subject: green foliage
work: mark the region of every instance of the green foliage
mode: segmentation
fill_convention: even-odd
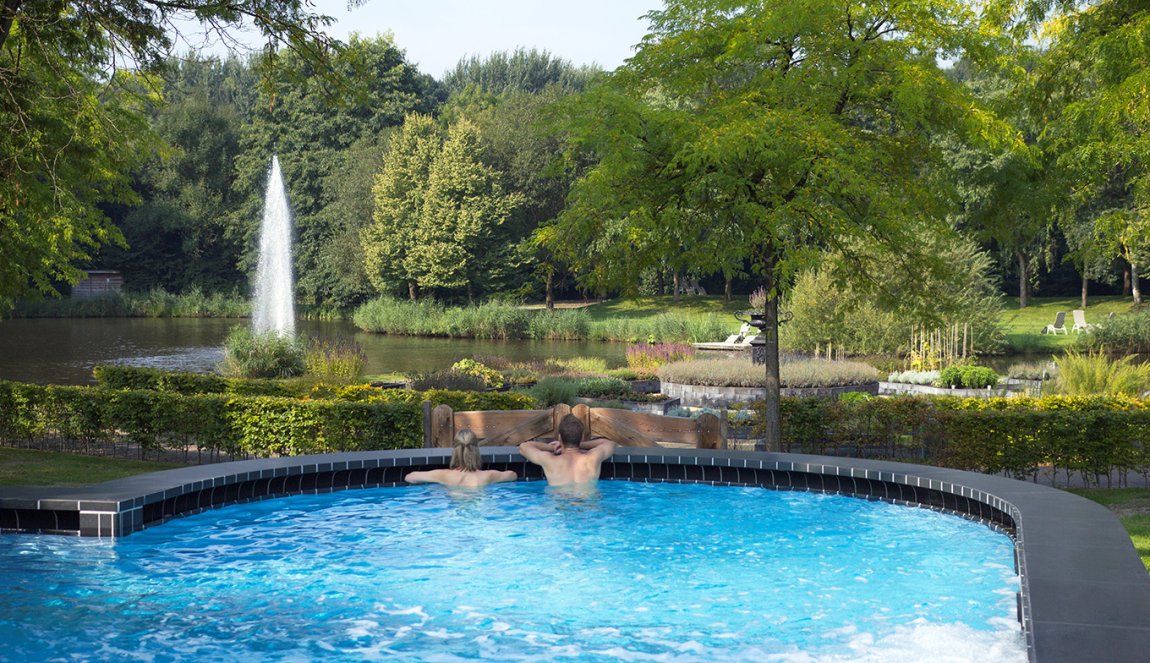
[[[1072,350],[1054,359],[1058,372],[1056,390],[1060,393],[1076,396],[1101,394],[1123,396],[1136,396],[1150,390],[1150,364],[1135,364],[1131,356],[1114,358],[1100,349],[1095,352],[1082,353]]]
[[[479,378],[483,383],[486,388],[495,389],[501,388],[504,384],[502,375],[499,371],[489,367],[473,359],[469,359],[465,358],[452,365],[451,370],[468,375]]]
[[[13,311],[13,317],[28,318],[87,317],[132,317],[155,318],[183,317],[192,318],[236,318],[247,317],[250,313],[250,301],[237,295],[219,292],[208,294],[196,286],[188,291],[177,295],[157,288],[141,293],[125,292],[113,295],[82,299],[62,298],[19,302]]]
[[[322,381],[340,383],[352,382],[361,376],[367,364],[367,357],[362,347],[353,341],[312,341],[308,346],[305,358],[306,373]]]
[[[625,381],[616,377],[590,377],[579,380],[577,384],[577,395],[590,398],[605,398],[624,399],[631,396],[632,391],[630,385]]]
[[[743,359],[701,359],[697,360],[669,363],[659,368],[657,372],[660,379],[669,382],[711,386],[762,387],[766,380],[764,367]],[[783,362],[781,369],[782,386],[790,388],[829,387],[872,383],[878,380],[878,371],[865,363],[811,359],[797,359]]]
[[[355,309],[353,320],[357,327],[365,331],[399,335],[443,336],[457,338],[564,340],[586,339],[588,335],[588,316],[581,310],[561,311],[529,310],[504,302],[489,302],[472,306],[447,308],[428,300],[404,301],[382,296],[368,302]]]
[[[686,316],[673,313],[662,313],[654,316],[622,317],[592,321],[590,328],[590,340],[635,342],[645,341],[649,343],[659,342],[682,343],[704,342],[726,337],[729,324],[715,317],[704,317]]]
[[[785,306],[795,317],[784,326],[781,341],[786,348],[810,352],[830,345],[848,354],[904,354],[909,351],[912,336],[922,328],[930,329],[955,325],[968,330],[968,347],[971,354],[997,352],[1004,342],[1001,322],[1002,302],[990,257],[969,240],[930,238],[923,241],[944,263],[944,268],[929,273],[908,271],[896,262],[873,268],[871,278],[904,295],[895,300],[887,300],[882,294],[851,284],[839,275],[835,256],[831,255],[816,269],[798,275]]]
[[[225,341],[224,357],[219,366],[220,371],[225,375],[235,377],[270,378],[284,378],[302,375],[306,372],[306,349],[303,342],[298,339],[284,336],[273,331],[260,334],[253,333],[247,326],[240,326],[233,329]]]
[[[600,70],[592,67],[575,67],[568,61],[553,56],[547,51],[517,48],[512,53],[496,52],[485,57],[473,56],[462,60],[441,78],[444,85],[451,93],[460,93],[472,88],[491,95],[503,95],[514,92],[540,93],[550,86],[558,86],[572,90],[582,89]]]
[[[324,397],[288,398],[96,387],[59,387],[0,381],[0,443],[27,442],[50,439],[66,448],[111,442],[138,445],[142,455],[153,450],[186,448],[193,443],[203,449],[264,456],[421,447],[422,441],[422,401],[448,405],[457,411],[533,409],[537,402],[526,394],[395,390],[340,386],[317,386],[313,393]]]
[[[997,384],[999,377],[993,369],[972,365],[958,365],[947,367],[941,370],[934,385],[946,388],[961,388],[974,389],[992,387]]]
[[[553,377],[547,377],[540,380],[526,392],[544,407],[550,407],[557,404],[566,404],[573,405],[578,394],[579,381],[571,378]]]
[[[862,401],[798,398],[782,398],[783,451],[806,453],[908,459],[949,467],[993,473],[1005,472],[1019,478],[1035,474],[1042,465],[1053,465],[1055,470],[1080,471],[1089,476],[1109,475],[1110,470],[1150,469],[1150,453],[1140,441],[1150,436],[1150,409],[1145,401],[1108,397],[1069,397],[968,399],[919,397],[915,398],[881,398]],[[760,427],[762,402],[755,405]]]
[[[1119,315],[1094,325],[1090,334],[1084,334],[1079,337],[1079,343],[1083,343],[1091,347],[1106,348],[1113,352],[1129,354],[1142,353],[1150,353],[1150,308],[1128,314]]]
[[[184,394],[224,394],[254,396],[298,397],[307,393],[307,385],[303,382],[258,378],[223,377],[214,374],[168,371],[153,368],[118,365],[98,365],[92,369],[96,384],[107,389],[120,390],[150,390]]]
[[[455,391],[482,391],[487,388],[486,383],[482,377],[451,369],[421,373],[414,373],[409,376],[409,382],[412,389],[419,391],[435,389]]]

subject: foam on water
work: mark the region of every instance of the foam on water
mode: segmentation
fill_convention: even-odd
[[[363,490],[287,498],[231,507],[176,520],[114,542],[46,536],[5,537],[0,556],[0,631],[7,633],[6,654],[21,660],[94,656],[105,661],[186,658],[219,660],[296,659],[460,661],[483,657],[501,660],[679,661],[1025,661],[1025,647],[1015,614],[1011,540],[977,523],[929,511],[835,496],[691,485],[604,482],[599,497],[575,498],[551,492],[537,482],[497,485],[483,492],[463,493],[432,487]]]

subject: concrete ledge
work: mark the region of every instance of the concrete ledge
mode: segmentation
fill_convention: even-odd
[[[995,476],[901,463],[803,455],[685,449],[629,449],[622,449],[603,467],[603,479],[705,483],[835,493],[941,510],[980,520],[1013,536],[1021,582],[1019,605],[1031,662],[1141,661],[1150,649],[1150,579],[1125,530],[1109,509],[1057,489]],[[136,476],[81,488],[0,488],[0,530],[110,537],[123,536],[174,517],[224,505],[291,494],[326,492],[349,488],[399,485],[405,472],[446,465],[451,450],[423,449],[292,457],[198,466]],[[524,480],[541,480],[539,468],[525,461],[513,447],[495,447],[482,451],[488,467],[516,470]]]

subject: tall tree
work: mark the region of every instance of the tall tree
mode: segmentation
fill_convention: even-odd
[[[236,233],[230,222],[233,204],[234,159],[239,150],[240,116],[231,87],[232,77],[256,74],[234,66],[238,61],[200,60],[192,59],[174,63],[165,88],[167,103],[156,108],[152,126],[166,147],[162,156],[150,160],[137,174],[133,185],[143,203],[122,215],[111,213],[127,242],[128,248],[110,248],[102,252],[95,265],[122,270],[127,287],[141,289],[160,287],[176,293],[194,286],[210,291],[239,288],[244,278],[237,265],[242,249],[242,234]]]
[[[1098,242],[1129,263],[1135,301],[1142,302],[1139,273],[1150,260],[1150,100],[1150,53],[1145,46],[1150,37],[1150,7],[1138,0],[1104,0],[1095,4],[1059,3],[1062,10],[1049,24],[1053,41],[1037,73],[1037,90],[1047,122],[1043,140],[1065,173],[1065,181],[1073,185],[1067,197],[1068,214],[1091,213]],[[1098,205],[1104,199],[1111,204]]]
[[[74,265],[98,246],[119,239],[119,233],[97,206],[102,202],[129,201],[128,175],[153,146],[142,101],[152,95],[155,83],[146,84],[146,73],[159,71],[171,48],[173,20],[183,18],[199,21],[215,31],[244,22],[270,38],[269,56],[274,56],[276,44],[291,46],[320,61],[330,44],[320,31],[326,21],[301,0],[241,1],[227,4],[194,0],[142,0],[126,4],[82,1],[7,0],[0,4],[0,291],[0,308],[9,305],[14,297],[50,293],[56,281],[74,281],[81,275]],[[134,68],[134,75],[120,70],[128,64]]]
[[[345,228],[360,228],[368,219],[341,219],[323,211],[333,200],[332,175],[350,165],[342,156],[352,145],[367,137],[379,135],[402,123],[407,112],[429,113],[440,103],[435,82],[411,65],[389,37],[364,38],[355,35],[327,64],[347,85],[338,88],[323,78],[310,78],[317,68],[302,57],[291,55],[282,58],[276,74],[261,92],[251,122],[245,126],[241,141],[242,151],[237,160],[237,182],[245,201],[237,210],[237,221],[254,237],[260,217],[266,171],[272,155],[278,155],[284,173],[296,227],[295,262],[298,295],[315,304],[351,305],[355,301],[333,301],[335,291],[352,293],[355,284],[339,284],[338,266],[327,260],[327,246],[346,237]],[[250,240],[245,268],[253,265],[255,242]]]
[[[440,151],[429,168],[421,213],[415,231],[415,242],[405,262],[416,275],[420,287],[447,290],[465,289],[469,300],[474,298],[476,286],[483,287],[490,272],[502,259],[507,247],[496,241],[498,228],[505,223],[523,197],[517,193],[504,193],[498,172],[482,163],[479,133],[472,123],[463,120],[451,127]]]
[[[631,61],[612,76],[611,85],[621,94],[653,99],[680,138],[655,187],[670,185],[670,199],[681,212],[673,220],[697,228],[696,238],[709,233],[737,239],[725,251],[750,260],[769,294],[765,313],[767,405],[766,440],[770,448],[779,448],[778,301],[796,270],[818,257],[820,248],[832,248],[843,254],[855,277],[864,278],[867,270],[857,268],[880,246],[890,248],[885,260],[913,260],[907,269],[926,269],[931,257],[915,255],[920,232],[946,232],[935,181],[928,181],[929,165],[937,153],[930,136],[950,132],[1013,134],[970,109],[977,106],[967,91],[942,74],[936,59],[983,46],[970,5],[954,0],[933,0],[913,3],[798,0],[765,3],[671,0],[664,10],[649,13],[653,29]],[[579,196],[604,198],[622,229],[617,235],[629,239],[630,220],[645,220],[658,210],[619,194],[619,182],[648,161],[637,149],[633,158],[603,161],[577,185]],[[622,115],[604,111],[585,119],[642,146],[644,139],[643,114]],[[576,234],[575,241],[586,242],[593,238]]]
[[[368,279],[377,292],[386,294],[404,288],[412,302],[418,297],[418,274],[407,260],[416,244],[416,233],[423,211],[427,182],[432,165],[442,145],[442,138],[439,127],[429,115],[410,114],[391,142],[373,186],[374,206],[372,221],[361,230],[361,239],[365,271]]]

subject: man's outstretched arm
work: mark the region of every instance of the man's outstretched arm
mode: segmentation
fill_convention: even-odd
[[[580,448],[589,451],[594,455],[602,459],[608,458],[614,454],[617,448],[617,444],[612,440],[605,438],[595,438],[597,439],[586,440],[580,443]]]
[[[562,444],[557,441],[546,443],[531,441],[520,443],[519,448],[520,453],[528,460],[537,464],[541,464],[547,459],[554,456]]]

